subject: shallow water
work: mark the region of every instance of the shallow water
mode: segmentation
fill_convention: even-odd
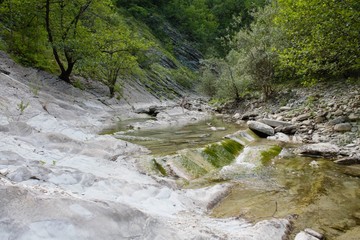
[[[275,157],[269,153],[278,143],[261,139],[253,138],[245,131],[240,134],[239,142],[244,142],[245,147],[240,155],[229,165],[200,177],[189,182],[188,187],[199,187],[209,184],[226,181],[232,182],[234,186],[230,194],[212,209],[211,216],[220,218],[229,217],[242,217],[254,222],[275,217],[291,217],[294,222],[293,235],[305,228],[311,228],[325,234],[327,239],[335,239],[347,231],[360,226],[360,166],[339,166],[328,160],[282,155]],[[226,123],[220,119],[213,119],[177,128],[166,128],[162,129],[126,131],[116,136],[144,146],[151,150],[152,154],[159,156],[173,154],[180,150],[199,148],[215,142],[221,141],[223,137],[242,129],[237,125]],[[115,131],[124,131],[131,121],[124,123]],[[218,129],[213,131],[211,127]]]
[[[131,121],[119,123],[116,129],[110,130],[108,132],[121,132],[121,134],[115,134],[116,137],[122,139],[144,146],[150,150],[153,155],[165,155],[172,154],[180,150],[190,148],[198,148],[203,147],[208,144],[216,142],[220,140],[225,136],[242,128],[238,125],[231,124],[217,118],[207,120],[179,127],[171,127],[159,129],[137,130],[127,130],[125,126],[131,125]]]
[[[351,176],[347,172],[349,167],[337,165],[328,160],[315,159],[298,157],[292,157],[290,158],[274,158],[270,166],[257,167],[253,170],[253,174],[243,174],[240,170],[238,175],[234,174],[233,179],[236,183],[236,185],[228,196],[214,208],[211,214],[214,217],[243,217],[251,221],[256,221],[273,217],[287,217],[291,216],[294,220],[295,226],[294,233],[306,228],[312,228],[320,232],[325,233],[327,239],[334,239],[349,229],[360,226],[360,178]]]

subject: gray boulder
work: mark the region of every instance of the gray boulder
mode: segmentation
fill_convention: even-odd
[[[338,123],[340,124],[336,124],[334,127],[334,131],[339,132],[346,132],[351,131],[352,126],[351,125],[350,123]]]
[[[342,158],[335,161],[334,162],[340,165],[347,165],[360,164],[360,157],[344,157],[346,158]]]
[[[316,157],[322,157],[329,158],[333,158],[337,156],[340,150],[339,149],[337,146],[329,143],[318,143],[314,144],[309,144],[302,146],[299,148],[298,148],[296,152],[301,155]]]
[[[272,127],[287,126],[293,125],[289,122],[276,120],[268,119],[265,118],[260,120],[259,121],[268,125]]]
[[[252,130],[258,135],[261,137],[273,136],[275,133],[274,129],[270,126],[261,122],[255,121],[248,121],[247,123],[248,127]]]

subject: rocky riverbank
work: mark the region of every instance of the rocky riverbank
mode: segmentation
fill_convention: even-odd
[[[311,144],[324,147],[324,143],[331,144],[331,147],[336,146],[336,154],[331,157],[340,158],[349,158],[354,162],[358,162],[360,158],[360,84],[348,84],[332,83],[330,84],[323,84],[310,88],[299,88],[279,92],[275,97],[267,102],[263,102],[256,99],[245,99],[238,103],[233,103],[220,109],[221,112],[230,115],[230,118],[240,124],[248,123],[249,127],[256,131],[262,129],[260,132],[271,139],[289,142]]]

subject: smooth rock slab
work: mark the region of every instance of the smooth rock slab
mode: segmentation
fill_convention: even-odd
[[[274,129],[270,126],[261,122],[255,121],[248,121],[247,123],[248,127],[256,133],[261,137],[273,136],[275,133]]]
[[[308,144],[301,147],[296,150],[297,153],[301,155],[316,157],[319,157],[332,158],[339,154],[340,149],[335,145],[328,143],[318,143],[316,144]]]

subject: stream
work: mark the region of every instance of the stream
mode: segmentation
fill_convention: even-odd
[[[353,239],[357,239],[356,232],[359,232],[360,220],[360,165],[346,166],[335,165],[331,160],[295,156],[289,151],[293,147],[272,141],[257,138],[249,130],[242,128],[237,125],[228,123],[216,118],[212,119],[177,128],[170,128],[146,130],[139,130],[127,129],[132,120],[123,122],[113,129],[108,129],[106,133],[112,133],[118,138],[142,145],[149,149],[153,155],[158,157],[186,152],[187,158],[194,156],[193,163],[206,169],[205,163],[200,163],[198,150],[206,146],[223,140],[226,135],[233,134],[231,139],[244,145],[240,152],[230,164],[219,168],[209,168],[200,174],[191,177],[186,188],[194,188],[225,181],[234,184],[230,194],[221,201],[211,210],[210,215],[216,218],[241,217],[253,222],[274,217],[280,218],[289,217],[294,221],[293,237],[298,232],[308,227],[325,234],[326,239],[336,239],[347,231],[355,229]]]

